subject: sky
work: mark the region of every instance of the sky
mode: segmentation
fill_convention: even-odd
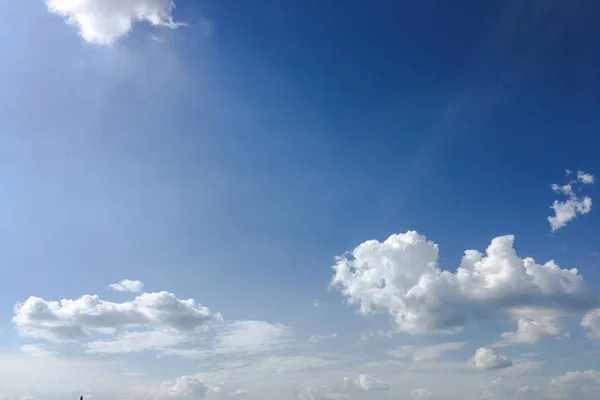
[[[0,225],[0,398],[9,400],[69,398],[163,400],[563,399],[591,400],[600,389],[600,217],[597,213],[600,135],[600,83],[596,2],[526,1],[451,2],[223,0],[6,0],[0,4]]]

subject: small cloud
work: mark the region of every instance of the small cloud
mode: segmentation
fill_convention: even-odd
[[[492,350],[487,348],[481,347],[476,352],[474,356],[470,359],[469,364],[479,369],[484,369],[488,370],[493,369],[501,369],[510,367],[513,365],[512,361],[503,355],[497,354]]]
[[[344,384],[347,390],[372,391],[385,391],[389,390],[389,385],[377,377],[364,374],[360,374],[357,379],[354,379],[347,377],[344,378]]]
[[[595,182],[595,178],[592,174],[586,173],[582,171],[578,171],[577,174],[577,178],[579,182],[586,184],[592,184]]]
[[[551,185],[552,190],[568,197],[563,201],[555,200],[550,208],[554,211],[554,215],[547,218],[551,226],[553,232],[565,226],[570,221],[580,215],[588,214],[591,210],[592,204],[592,200],[588,195],[581,198],[576,195],[574,190],[573,185],[578,183],[589,184],[593,184],[595,179],[593,175],[578,171],[577,174],[577,180],[573,180],[569,183],[564,185],[555,184]]]
[[[331,333],[333,334],[317,335],[313,335],[309,337],[308,341],[312,343],[317,343],[321,341],[338,337],[338,334],[336,333]]]
[[[517,344],[534,344],[544,339],[562,339],[570,337],[570,332],[565,332],[558,318],[554,316],[543,316],[531,318],[521,318],[517,320],[517,330],[514,332],[503,332],[499,341],[494,343],[492,347],[502,347]]]
[[[413,362],[420,362],[433,361],[439,359],[444,352],[457,351],[464,347],[465,342],[448,342],[429,346],[417,347],[406,345],[396,349],[387,351],[386,354],[398,358],[405,358],[412,356]]]
[[[565,169],[566,176],[570,176],[572,174],[572,170],[568,169]]]
[[[141,281],[137,280],[130,280],[126,279],[118,283],[111,284],[107,287],[111,290],[122,292],[140,293],[143,289],[144,285]]]
[[[314,308],[320,308],[320,304],[319,299],[315,299],[312,304]]]

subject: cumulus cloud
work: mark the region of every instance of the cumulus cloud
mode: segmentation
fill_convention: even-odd
[[[136,280],[131,280],[125,279],[123,281],[109,285],[109,289],[114,291],[123,292],[138,293],[142,291],[144,285],[142,281]]]
[[[573,185],[578,183],[589,184],[593,184],[595,180],[593,175],[581,171],[577,171],[577,180],[572,180],[570,183],[563,185],[554,184],[550,187],[556,192],[565,195],[568,199],[561,201],[556,199],[550,208],[554,211],[554,215],[547,218],[551,226],[551,230],[555,231],[565,226],[570,221],[580,215],[588,214],[591,211],[592,203],[591,197],[587,196],[580,198],[574,191]]]
[[[206,385],[198,379],[190,376],[182,376],[172,381],[167,381],[162,384],[162,391],[165,395],[173,397],[181,397],[204,398],[210,387]]]
[[[561,339],[570,337],[569,332],[564,332],[563,327],[558,318],[554,316],[544,316],[537,318],[520,318],[517,322],[517,328],[515,332],[503,332],[499,341],[494,344],[496,346],[506,346],[514,344],[533,344],[545,339]]]
[[[587,332],[587,337],[594,340],[600,340],[600,309],[595,309],[586,314],[583,318],[581,322],[581,326],[585,328]]]
[[[470,359],[469,363],[473,366],[480,369],[501,369],[509,367],[513,365],[512,361],[503,355],[497,354],[492,350],[487,348],[481,347],[476,352],[474,356]]]
[[[45,0],[49,12],[60,15],[65,18],[68,23],[77,27],[81,36],[88,42],[103,44],[111,44],[120,38],[128,34],[136,23],[145,22],[157,27],[165,27],[173,29],[180,25],[173,20],[172,12],[175,6],[173,0],[49,0]]]
[[[595,178],[592,174],[586,173],[582,171],[578,171],[577,174],[577,178],[579,182],[586,184],[592,184],[595,182]]]
[[[66,299],[58,301],[49,301],[33,296],[15,306],[15,314],[12,320],[21,335],[53,341],[61,341],[85,338],[92,333],[112,333],[119,329],[140,327],[145,328],[160,327],[180,332],[189,332],[205,327],[213,321],[221,319],[220,315],[196,303],[194,299],[181,300],[171,293],[164,291],[155,293],[144,293],[138,296],[134,300],[118,303],[101,300],[97,295],[85,295],[76,300]]]
[[[585,311],[593,307],[597,300],[596,294],[590,290],[576,269],[562,269],[553,261],[538,265],[533,258],[518,256],[513,246],[514,239],[512,235],[501,236],[492,240],[485,254],[468,249],[455,273],[440,269],[438,265],[438,245],[414,230],[403,234],[394,234],[384,241],[369,240],[359,245],[349,255],[337,257],[333,267],[335,274],[330,285],[340,290],[350,304],[357,305],[363,315],[385,311],[393,317],[397,330],[415,334],[420,333],[453,333],[459,331],[471,319],[508,318],[517,320],[526,317],[552,315],[561,310],[576,311]]]
[[[374,376],[363,374],[359,374],[358,378],[354,379],[349,377],[344,377],[344,385],[347,390],[351,390],[366,391],[385,391],[389,390],[389,385],[385,382],[379,378]]]

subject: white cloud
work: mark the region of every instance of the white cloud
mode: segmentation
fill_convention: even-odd
[[[514,332],[505,332],[501,334],[501,339],[493,345],[498,346],[505,346],[515,344],[521,344],[525,343],[532,344],[536,343],[544,339],[563,339],[571,336],[569,333],[565,332],[558,318],[554,316],[542,316],[538,318],[520,318],[517,322],[517,330]]]
[[[101,300],[97,295],[85,295],[76,300],[65,299],[58,301],[47,301],[41,298],[32,296],[24,302],[16,305],[13,321],[21,335],[53,341],[61,341],[79,339],[87,337],[92,333],[113,333],[119,329],[140,327],[147,328],[160,327],[180,332],[189,332],[204,328],[212,322],[221,319],[220,315],[196,303],[194,299],[180,300],[174,294],[165,291],[154,293],[144,293],[138,296],[134,300],[118,303]]]
[[[57,355],[57,352],[50,351],[45,349],[44,345],[40,344],[36,344],[32,345],[23,345],[19,347],[20,351],[27,354],[31,357],[41,359],[53,357]]]
[[[173,397],[200,398],[204,398],[210,387],[206,385],[198,379],[190,376],[182,376],[172,381],[163,382],[162,391],[165,395]]]
[[[540,399],[545,397],[538,397],[537,394],[541,394],[539,388],[535,386],[525,385],[520,385],[516,382],[506,381],[499,377],[493,380],[490,384],[484,385],[481,395],[481,399],[498,400],[527,400]]]
[[[579,182],[586,184],[592,184],[595,182],[595,178],[592,174],[586,173],[582,171],[578,171],[577,174],[577,178]]]
[[[587,330],[587,337],[594,340],[600,340],[600,309],[595,309],[586,314],[583,318],[581,322],[581,326]]]
[[[263,352],[290,343],[293,337],[293,332],[291,328],[286,325],[261,321],[235,321],[225,326],[225,328],[218,332],[212,352],[221,354],[238,353],[245,353],[250,354]]]
[[[432,393],[428,390],[423,388],[419,388],[411,391],[411,395],[410,393],[411,398],[416,399],[431,399],[432,397]]]
[[[155,351],[161,354],[178,356],[185,358],[196,359],[237,354],[252,355],[279,349],[291,344],[294,340],[294,334],[292,329],[286,325],[259,321],[235,321],[211,325],[211,331],[205,332],[202,336],[198,336],[196,331],[177,331],[170,329],[156,329],[144,331],[129,331],[123,332],[107,340],[95,340],[87,343],[86,352],[90,354],[113,354],[149,351]]]
[[[555,399],[583,400],[596,400],[600,389],[600,372],[593,370],[585,371],[571,371],[564,374],[553,379],[548,390],[549,393],[548,398]]]
[[[315,299],[312,304],[314,308],[320,308],[320,303],[319,299]]]
[[[365,332],[361,334],[361,341],[365,342],[366,341],[375,337],[391,339],[393,336],[393,332],[391,331],[378,330],[376,331]]]
[[[350,399],[348,395],[344,393],[334,392],[326,388],[320,388],[308,387],[307,389],[299,392],[297,396],[298,400],[345,400]]]
[[[88,342],[86,346],[86,353],[91,354],[110,354],[129,353],[153,350],[164,350],[187,342],[192,339],[188,336],[181,333],[165,330],[141,331],[143,332],[134,331],[124,332],[109,340],[96,340]]]
[[[514,237],[510,235],[494,238],[484,254],[468,249],[455,273],[440,269],[438,265],[438,246],[415,231],[410,231],[404,234],[394,234],[383,242],[372,240],[362,243],[352,251],[351,255],[337,257],[333,268],[335,272],[331,285],[341,291],[350,304],[356,304],[364,315],[385,311],[393,317],[398,330],[410,333],[451,333],[459,331],[471,319],[510,318],[517,320],[525,313],[536,316],[555,315],[557,310],[584,311],[594,306],[597,300],[596,296],[588,287],[576,269],[561,269],[553,260],[541,265],[530,257],[520,258],[513,248]]]
[[[81,36],[88,42],[103,44],[111,44],[120,38],[125,36],[132,30],[134,23],[145,22],[158,27],[176,28],[179,24],[174,22],[172,14],[174,7],[174,0],[45,0],[49,12],[60,15],[66,19],[68,23],[77,27]]]
[[[344,377],[344,385],[346,389],[352,391],[352,390],[367,391],[367,392],[374,391],[386,391],[390,388],[388,384],[379,378],[374,376],[363,374],[359,374],[358,379],[353,379],[349,377]]]
[[[555,200],[551,207],[554,211],[554,216],[549,216],[548,220],[550,223],[552,231],[555,231],[563,227],[578,215],[583,215],[589,213],[591,210],[592,204],[592,200],[590,197],[586,196],[581,199],[574,195],[572,195],[568,200],[562,201]]]
[[[594,184],[594,177],[590,174],[578,171],[577,176],[577,180],[572,180],[569,184],[561,185],[555,184],[551,185],[551,189],[568,197],[563,201],[555,200],[550,208],[554,211],[554,215],[547,218],[551,226],[551,230],[555,231],[565,226],[570,221],[580,215],[588,214],[591,210],[592,204],[592,199],[587,196],[581,198],[576,195],[573,189],[573,184],[579,182],[585,184]]]
[[[316,343],[329,339],[337,338],[339,334],[335,333],[330,333],[332,334],[317,335],[313,335],[309,337],[308,341],[311,343]]]
[[[506,357],[506,356],[494,353],[493,350],[487,348],[481,347],[476,352],[474,356],[470,359],[469,363],[473,366],[480,369],[500,369],[510,367],[513,365],[512,361]]]
[[[438,359],[446,352],[460,350],[465,344],[465,342],[448,342],[429,346],[417,347],[406,345],[396,349],[388,351],[385,353],[393,357],[404,358],[408,356],[412,356],[412,360],[416,362],[433,361]]]
[[[142,291],[144,285],[141,281],[137,280],[131,280],[125,279],[123,281],[109,285],[109,289],[114,291],[123,292],[138,293]]]

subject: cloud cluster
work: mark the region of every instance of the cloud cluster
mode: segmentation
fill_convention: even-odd
[[[537,318],[556,315],[563,311],[584,311],[593,307],[597,301],[596,294],[590,290],[576,269],[562,269],[553,261],[538,265],[531,257],[520,258],[513,247],[514,239],[512,235],[501,236],[492,240],[484,255],[477,250],[467,250],[455,273],[441,269],[438,265],[438,245],[415,231],[409,231],[403,234],[394,234],[383,242],[372,240],[362,243],[348,255],[337,257],[333,268],[335,272],[330,285],[340,290],[350,304],[356,304],[363,315],[384,311],[393,316],[397,330],[412,333],[452,333],[461,330],[470,319],[509,318],[517,321],[524,318]]]
[[[60,15],[65,18],[68,23],[77,27],[82,37],[89,42],[101,44],[111,44],[131,31],[134,23],[145,22],[158,27],[165,27],[173,29],[180,25],[173,21],[172,13],[175,5],[173,0],[45,0],[49,12]]]
[[[561,201],[555,200],[551,207],[554,212],[554,216],[549,216],[548,220],[551,226],[551,230],[555,231],[565,226],[570,221],[580,215],[588,214],[591,210],[592,204],[592,200],[590,196],[578,197],[574,191],[574,185],[579,183],[584,184],[593,184],[595,180],[594,176],[582,171],[577,171],[577,180],[571,180],[568,184],[562,185],[555,184],[551,185],[552,189],[556,192],[565,195],[568,199]],[[570,171],[566,173],[569,175]]]
[[[469,361],[470,364],[476,368],[489,370],[490,369],[500,369],[510,367],[513,365],[512,361],[503,355],[497,354],[493,350],[486,348],[482,347],[477,350],[475,354]]]
[[[119,303],[101,300],[97,295],[85,295],[75,300],[65,299],[58,301],[49,301],[33,296],[15,306],[15,314],[12,320],[21,335],[58,342],[86,338],[92,333],[113,333],[119,329],[134,328],[145,328],[150,329],[159,327],[177,332],[191,332],[205,327],[212,322],[221,319],[220,315],[196,303],[194,299],[181,300],[171,293],[164,291],[155,293],[143,293],[133,300]]]
[[[140,293],[143,289],[144,285],[141,281],[137,280],[131,280],[125,279],[118,283],[110,284],[108,288],[115,291],[119,292]]]

